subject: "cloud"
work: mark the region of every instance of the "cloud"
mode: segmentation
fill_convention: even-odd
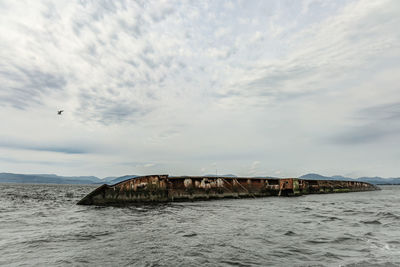
[[[81,106],[76,112],[80,114],[83,119],[87,121],[96,121],[106,125],[130,121],[131,122],[140,119],[144,116],[149,112],[146,107],[141,106],[140,104],[133,101],[122,100],[118,103],[113,102],[106,98],[99,96],[87,95],[82,97],[80,101]]]
[[[292,3],[264,1],[236,2],[203,1],[199,2],[163,1],[84,1],[30,2],[8,1],[0,5],[0,118],[3,124],[2,135],[10,138],[1,141],[0,158],[12,153],[13,159],[22,160],[27,156],[45,163],[56,156],[58,162],[80,159],[72,169],[60,164],[60,169],[68,174],[121,175],[148,171],[144,164],[153,164],[151,171],[192,174],[202,174],[201,167],[218,162],[218,170],[239,175],[269,175],[260,171],[285,170],[283,175],[296,176],[309,169],[319,169],[336,174],[343,171],[348,173],[373,168],[388,176],[397,171],[394,161],[399,156],[392,143],[399,142],[398,108],[400,101],[397,84],[400,73],[400,37],[398,33],[400,5],[396,0],[372,1],[296,1]],[[0,160],[0,168],[10,169],[45,170],[43,165],[13,163]],[[379,152],[384,163],[373,167],[365,158]],[[61,117],[55,114],[58,108],[66,110]],[[125,164],[127,160],[138,164]]]
[[[39,19],[33,22],[29,15],[23,22],[23,31],[20,31],[22,23],[15,22],[12,12],[4,19],[15,37],[26,41],[13,46],[11,37],[7,36],[8,30],[4,28],[0,29],[1,36],[5,37],[2,45],[8,48],[10,57],[3,52],[0,56],[3,63],[0,67],[0,79],[2,86],[0,100],[3,104],[26,109],[33,104],[43,104],[50,97],[64,98],[68,105],[77,107],[76,116],[87,119],[95,119],[99,122],[109,124],[117,123],[137,117],[156,105],[150,104],[158,97],[149,91],[148,84],[166,77],[165,70],[154,71],[164,64],[172,65],[171,56],[163,53],[161,44],[153,48],[153,39],[161,37],[166,50],[169,46],[167,35],[156,36],[149,30],[175,12],[171,4],[157,4],[156,10],[150,5],[141,5],[133,2],[117,1],[112,3],[105,2],[98,4],[85,2],[79,3],[60,2],[56,4],[46,5],[41,2],[30,5],[31,14],[38,13]],[[19,9],[20,5],[10,5],[9,8]]]
[[[253,103],[264,98],[279,102],[301,97],[311,97],[318,94],[347,89],[343,84],[365,73],[365,64],[373,65],[381,63],[382,59],[377,58],[378,53],[384,58],[392,56],[399,57],[394,49],[398,46],[399,38],[389,33],[395,30],[398,20],[395,15],[399,8],[397,3],[389,2],[392,6],[392,12],[380,7],[378,2],[372,2],[366,5],[362,2],[358,2],[347,5],[338,15],[299,31],[289,37],[283,45],[288,49],[280,59],[266,59],[260,58],[254,61],[249,71],[243,70],[241,75],[234,76],[231,85],[227,91],[219,93],[225,97],[233,96],[239,101],[244,97],[253,97]],[[371,36],[385,36],[382,38],[374,39],[371,43]]]
[[[0,102],[4,105],[10,105],[19,109],[25,109],[32,104],[41,104],[41,98],[46,94],[50,94],[55,91],[63,90],[67,83],[64,77],[58,74],[48,73],[39,70],[29,69],[19,66],[12,67],[11,71],[9,66],[0,65],[0,80],[2,83],[1,87]]]
[[[26,160],[16,159],[8,157],[0,157],[0,159],[1,161],[13,164],[33,164],[38,165],[36,164],[47,166],[55,166],[60,165],[60,162],[45,161],[37,160]],[[70,165],[66,162],[63,162],[65,163],[61,163],[61,164]]]
[[[40,151],[49,152],[53,152],[67,154],[84,154],[89,153],[93,151],[89,146],[82,146],[81,144],[77,145],[70,145],[72,144],[62,146],[57,144],[39,144],[17,141],[13,140],[9,138],[3,136],[0,142],[0,148],[4,148],[22,150]]]
[[[369,143],[373,143],[382,140],[391,136],[400,136],[400,102],[386,104],[373,106],[359,110],[356,114],[356,119],[358,126],[350,126],[347,131],[339,133],[330,140],[335,144],[350,145],[355,145]]]
[[[359,111],[359,119],[363,120],[382,121],[388,122],[391,121],[400,122],[400,102],[395,102],[397,103],[390,103],[372,106],[372,107],[363,108],[363,109]]]

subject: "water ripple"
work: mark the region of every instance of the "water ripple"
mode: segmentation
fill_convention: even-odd
[[[400,213],[400,192],[400,187],[388,186],[377,192],[319,195],[312,195],[295,198],[267,198],[174,203],[155,205],[135,205],[123,207],[76,206],[75,202],[96,187],[80,185],[34,185],[0,184],[0,265],[12,265],[63,266],[67,265],[90,266],[200,266],[392,266],[398,266],[400,257],[400,226],[398,222]]]

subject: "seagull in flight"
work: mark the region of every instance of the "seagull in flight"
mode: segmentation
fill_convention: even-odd
[[[65,110],[60,110],[56,113],[59,115],[62,115],[62,112]]]

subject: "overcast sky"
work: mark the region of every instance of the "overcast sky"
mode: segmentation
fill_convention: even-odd
[[[231,173],[243,176],[265,175],[283,177],[313,172],[328,175],[400,177],[400,0],[330,1],[103,1],[0,1],[0,172],[31,173],[55,173],[61,175],[76,175],[117,176],[128,174],[147,174],[194,175]],[[56,115],[59,108],[65,110],[61,116]]]

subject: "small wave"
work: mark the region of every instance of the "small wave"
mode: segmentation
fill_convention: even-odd
[[[323,256],[329,259],[336,259],[340,260],[343,258],[338,255],[330,252],[326,252]]]
[[[348,213],[355,212],[355,210],[351,209],[347,209],[342,211],[345,213]]]
[[[66,192],[65,195],[66,198],[74,198],[74,193],[72,192]]]
[[[379,263],[367,261],[362,261],[358,262],[345,265],[343,266],[346,267],[381,267],[379,266],[386,267],[397,267],[399,266],[398,263],[388,262]]]
[[[378,225],[383,224],[378,220],[371,220],[367,221],[361,221],[362,223],[367,224],[373,224]]]
[[[319,244],[328,243],[331,241],[327,240],[308,240],[305,242],[312,244]]]
[[[331,242],[334,243],[341,243],[354,239],[350,237],[341,236],[343,237],[339,237],[337,238],[333,241]]]
[[[33,216],[38,217],[47,217],[47,216],[44,212],[38,211],[40,212],[35,212],[33,215]]]
[[[72,260],[63,259],[55,261],[55,264],[58,265],[68,265],[70,266],[74,264],[74,261]]]
[[[221,263],[223,263],[233,266],[253,266],[248,264],[247,264],[240,261],[241,260],[237,260],[231,259],[233,260],[222,260]]]
[[[193,237],[198,235],[195,233],[190,233],[192,234],[186,234],[182,236],[184,237]]]
[[[330,221],[343,220],[339,218],[334,216],[330,216],[332,217],[329,217],[323,220],[325,222]]]
[[[390,212],[380,212],[376,215],[379,216],[382,218],[400,219],[400,216],[397,215]]]
[[[288,236],[292,236],[296,235],[296,233],[292,231],[287,231],[284,235]]]
[[[363,235],[365,236],[374,236],[374,233],[372,232],[368,232]]]

